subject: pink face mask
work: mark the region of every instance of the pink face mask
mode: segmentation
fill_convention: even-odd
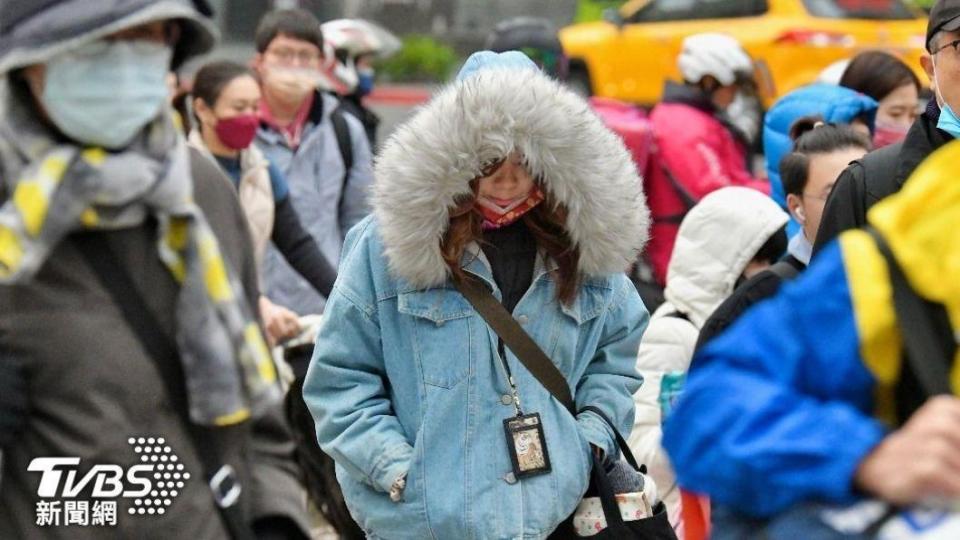
[[[878,149],[902,141],[905,137],[910,127],[893,124],[886,124],[878,122],[875,126],[873,141],[874,149]]]
[[[527,196],[510,201],[505,205],[501,205],[506,201],[498,201],[482,196],[478,196],[476,202],[476,209],[484,218],[482,226],[484,230],[496,229],[514,223],[527,212],[541,203],[544,199],[544,193],[535,185]]]

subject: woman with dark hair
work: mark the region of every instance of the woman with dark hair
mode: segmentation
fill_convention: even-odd
[[[231,62],[219,61],[205,65],[196,73],[190,95],[195,127],[188,134],[189,144],[213,158],[235,185],[252,233],[257,264],[261,272],[265,252],[270,240],[292,266],[323,296],[329,295],[337,272],[322,254],[314,240],[304,228],[292,204],[286,182],[282,174],[252,143],[259,125],[257,112],[261,97],[260,87],[250,68]],[[297,314],[270,301],[265,295],[261,295],[259,308],[270,337],[275,343],[294,336],[301,330]],[[185,106],[186,96],[180,96],[175,103],[185,122],[188,117]]]
[[[873,140],[874,147],[879,148],[902,140],[919,113],[919,93],[922,85],[914,72],[904,63],[896,57],[883,51],[867,51],[859,54],[853,58],[841,77],[840,86],[855,90],[871,97],[879,103]]]
[[[649,317],[625,272],[647,238],[648,214],[636,169],[621,140],[603,126],[585,101],[539,71],[531,60],[517,51],[498,54],[487,51],[472,55],[454,81],[386,142],[377,165],[372,214],[347,234],[340,276],[328,303],[304,389],[304,398],[315,418],[319,445],[337,461],[337,475],[351,513],[370,538],[544,538],[574,511],[586,491],[593,456],[616,458],[614,428],[586,406],[598,407],[624,435],[631,429],[634,411],[632,395],[642,382],[634,367],[636,349]],[[456,287],[478,285],[488,288],[563,374],[576,404],[575,414],[565,408],[499,339]],[[521,413],[527,418],[537,412],[543,437],[530,459],[511,460],[510,448],[523,451],[505,435],[505,422]]]
[[[867,137],[848,125],[827,124],[817,117],[807,117],[797,121],[791,129],[791,137],[795,142],[793,151],[782,160],[780,166],[781,177],[787,197],[788,211],[801,226],[801,230],[791,238],[789,252],[802,270],[808,263],[826,200],[841,172],[853,161],[860,158],[872,149]]]
[[[809,264],[826,199],[840,174],[850,162],[860,158],[871,150],[871,143],[865,135],[849,125],[824,123],[820,117],[805,117],[797,121],[791,128],[791,138],[795,141],[793,151],[780,162],[780,174],[787,196],[788,211],[802,227],[789,241],[787,256],[768,270],[760,273],[742,285],[714,312],[703,326],[697,344],[698,348],[727,328],[752,305],[775,294],[784,280],[793,277]]]

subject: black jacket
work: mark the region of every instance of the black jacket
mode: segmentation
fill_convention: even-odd
[[[784,272],[775,271],[775,269],[767,269],[755,275],[735,289],[733,293],[713,312],[701,328],[695,350],[698,350],[715,337],[721,334],[752,306],[775,295],[786,278]],[[781,262],[791,265],[796,273],[802,272],[807,266],[791,255],[787,255]]]
[[[935,101],[931,101],[925,113],[919,116],[901,143],[877,150],[850,164],[839,177],[827,201],[814,246],[814,255],[844,231],[859,228],[866,224],[866,212],[878,201],[899,191],[918,165],[937,149],[953,139],[950,135],[936,128],[940,112]]]

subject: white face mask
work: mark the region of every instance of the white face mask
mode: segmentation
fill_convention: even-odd
[[[54,58],[46,64],[45,82],[41,100],[51,121],[67,136],[80,143],[115,149],[124,147],[153,119],[160,113],[168,97],[165,78],[170,66],[172,52],[170,46],[140,41],[105,41],[101,40],[86,44]]]
[[[305,68],[279,67],[267,66],[265,70],[265,81],[271,92],[286,103],[299,103],[318,87],[320,80],[320,75],[317,70]]]

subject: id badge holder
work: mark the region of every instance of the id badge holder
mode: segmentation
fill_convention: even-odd
[[[514,476],[519,479],[545,474],[551,472],[551,466],[545,438],[539,413],[525,415],[508,418],[503,420],[508,450],[512,463]]]

